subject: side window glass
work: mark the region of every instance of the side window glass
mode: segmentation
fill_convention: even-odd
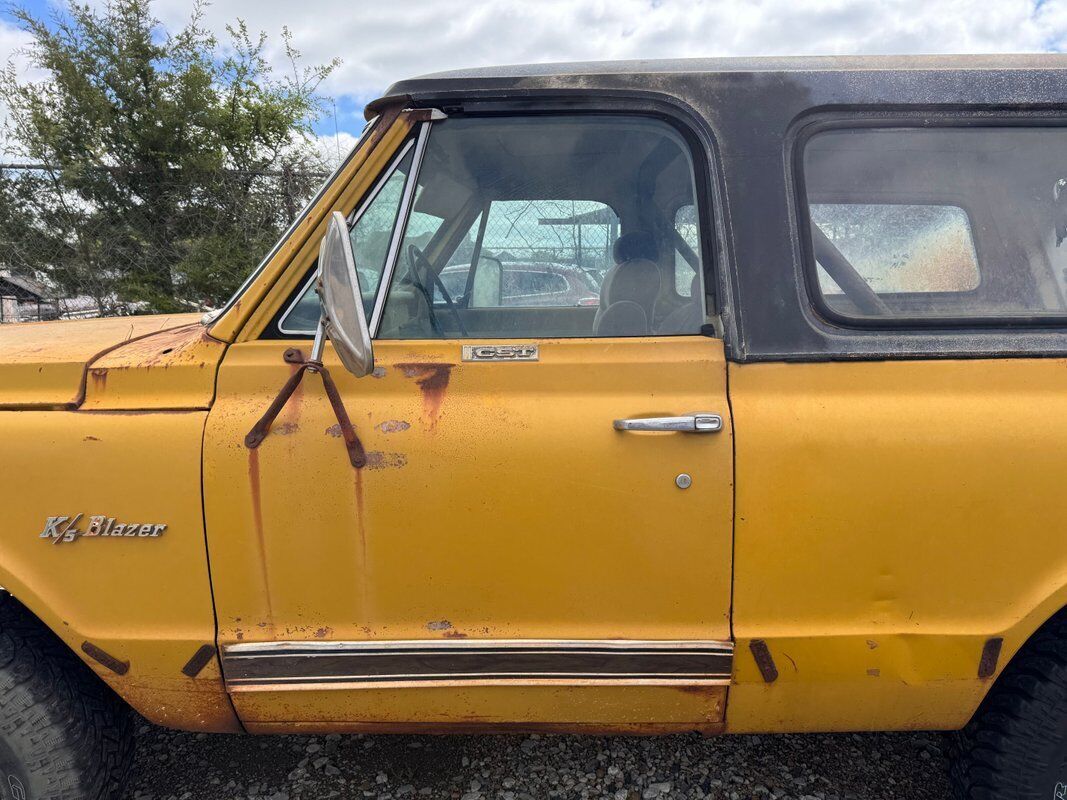
[[[396,223],[407,175],[410,171],[413,155],[409,149],[371,198],[355,214],[350,231],[365,309],[369,319],[385,268],[390,244]],[[416,236],[422,235],[422,225],[413,219],[412,228]]]
[[[970,222],[964,209],[953,206],[897,204],[816,204],[811,207],[811,220],[856,269],[867,284],[878,294],[945,292],[969,292],[979,287],[980,275]],[[844,294],[820,262],[817,271],[823,294]]]
[[[397,159],[394,164],[353,214],[350,234],[353,244],[365,312],[369,318],[386,264],[390,242],[396,224],[405,182],[411,167],[413,156],[410,145]],[[295,303],[283,317],[279,326],[280,332],[292,334],[313,334],[318,324],[320,309],[319,299],[312,279]],[[413,229],[422,230],[414,221]]]
[[[667,123],[638,117],[561,116],[521,118],[458,118],[433,123],[418,177],[416,197],[376,332],[382,339],[634,336],[698,333],[703,320],[702,296],[690,297],[700,253],[692,159],[684,139]],[[688,253],[677,256],[679,239]]]
[[[1065,134],[1062,127],[985,126],[971,125],[963,127],[903,128],[843,128],[818,132],[803,147],[803,181],[807,198],[811,251],[807,267],[816,302],[828,316],[849,320],[946,325],[1045,323],[1066,313],[1062,249],[1067,238],[1067,195],[1058,188],[1067,184],[1062,156]]]

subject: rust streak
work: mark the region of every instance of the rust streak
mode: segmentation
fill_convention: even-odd
[[[94,391],[102,392],[105,390],[108,376],[108,370],[103,368],[93,368],[89,373]]]
[[[268,623],[273,637],[274,623],[269,576],[267,561],[266,543],[263,526],[259,455],[258,450],[251,448],[248,452],[248,470],[253,517],[253,521],[258,545],[264,596],[267,609]]]
[[[451,374],[455,364],[449,363],[425,363],[417,362],[397,364],[404,376],[415,380],[423,395],[423,406],[424,420],[429,430],[435,430],[440,410],[450,382]]]
[[[359,533],[361,556],[361,566],[363,567],[364,575],[361,583],[365,588],[366,584],[366,575],[367,555],[364,498],[362,476],[362,470],[358,468],[353,469],[354,477],[354,489],[355,493],[357,522]]]

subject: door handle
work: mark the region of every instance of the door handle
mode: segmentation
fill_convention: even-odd
[[[696,433],[712,433],[720,431],[724,425],[721,415],[704,412],[698,412],[686,416],[616,419],[613,423],[614,429],[622,431],[668,431]]]

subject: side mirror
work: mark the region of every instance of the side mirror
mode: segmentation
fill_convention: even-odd
[[[322,325],[345,368],[358,377],[366,376],[374,370],[372,342],[366,318],[352,244],[346,219],[342,213],[335,211],[331,217],[327,231],[320,245],[319,258],[319,285],[322,304]]]
[[[287,363],[300,365],[289,377],[274,400],[244,438],[245,446],[253,450],[259,447],[269,434],[274,421],[300,384],[306,371],[318,374],[322,379],[326,393],[337,420],[352,466],[361,470],[367,463],[366,453],[346,410],[341,395],[328,370],[321,361],[324,337],[329,336],[344,366],[359,378],[373,371],[372,344],[364,310],[349,231],[344,215],[334,211],[320,247],[318,284],[322,302],[320,321],[309,359],[305,359],[301,350],[293,347],[284,354]]]
[[[469,305],[476,308],[496,307],[501,306],[503,273],[503,266],[500,260],[491,256],[481,255],[478,260]]]

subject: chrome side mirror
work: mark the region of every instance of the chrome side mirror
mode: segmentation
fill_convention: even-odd
[[[349,231],[344,215],[334,211],[320,247],[318,283],[322,307],[320,319],[310,357],[305,359],[301,350],[291,347],[284,356],[288,364],[300,364],[282,387],[274,400],[244,438],[245,445],[252,450],[258,448],[267,437],[277,416],[292,396],[308,371],[317,374],[322,378],[327,397],[337,420],[352,466],[361,470],[367,463],[366,453],[346,410],[339,390],[321,359],[325,335],[329,336],[344,366],[359,378],[373,372],[372,343],[364,311]]]
[[[328,336],[345,368],[359,378],[370,374],[374,367],[372,342],[366,318],[352,244],[346,219],[341,212],[335,211],[331,216],[327,231],[320,245],[319,258],[319,288],[322,306],[321,330],[317,336],[312,360],[317,361],[321,355],[322,333]]]

